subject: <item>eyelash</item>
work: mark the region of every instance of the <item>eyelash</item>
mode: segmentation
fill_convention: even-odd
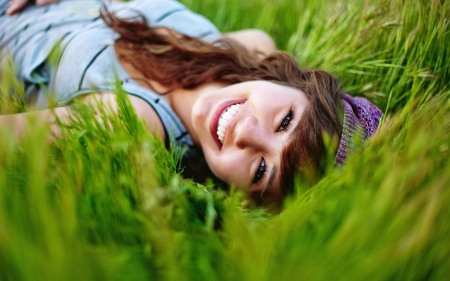
[[[288,129],[295,117],[295,115],[294,111],[290,110],[289,111],[289,112],[281,122],[278,128],[277,132],[285,131]],[[266,171],[266,166],[264,158],[263,157],[256,171],[253,180],[253,184],[256,184],[261,181],[261,180],[264,176]]]
[[[289,109],[289,113],[286,116],[281,122],[278,128],[277,132],[286,131],[288,129],[295,117],[295,115],[294,111],[290,110]],[[283,124],[285,123],[286,120],[287,122],[287,124]]]
[[[266,171],[266,167],[264,159],[262,157],[260,164],[257,169],[253,180],[253,184],[255,184],[257,183],[263,178]]]

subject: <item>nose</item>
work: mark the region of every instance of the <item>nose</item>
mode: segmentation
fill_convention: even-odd
[[[259,150],[263,149],[264,144],[267,143],[268,139],[267,133],[264,132],[263,127],[254,116],[247,116],[243,121],[241,125],[236,128],[235,132],[235,136],[234,143],[237,147],[241,149],[250,148],[255,150]]]

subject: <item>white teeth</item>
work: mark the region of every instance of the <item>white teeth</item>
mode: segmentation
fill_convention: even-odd
[[[223,117],[220,117],[219,122],[219,126],[221,126],[225,128],[227,127],[229,118],[228,120]],[[224,115],[223,113],[222,116]]]
[[[217,131],[217,136],[220,142],[223,144],[225,133],[229,122],[237,113],[242,106],[242,104],[235,104],[230,106],[224,110],[219,118],[218,126]]]
[[[225,111],[222,116],[222,119],[226,119],[224,120],[229,121],[234,115],[235,114],[231,114],[229,111]]]

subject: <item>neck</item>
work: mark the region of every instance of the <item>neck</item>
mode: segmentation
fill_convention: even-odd
[[[204,83],[206,84],[201,85],[194,89],[176,89],[168,94],[164,96],[169,103],[172,109],[181,121],[187,130],[193,141],[195,145],[199,146],[199,141],[194,129],[193,130],[193,126],[191,117],[193,105],[200,96],[213,90],[216,90],[227,86],[226,84],[217,82]]]

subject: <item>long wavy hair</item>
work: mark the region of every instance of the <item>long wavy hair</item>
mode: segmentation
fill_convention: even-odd
[[[342,132],[340,93],[339,83],[332,75],[324,71],[300,68],[294,57],[285,52],[277,51],[261,59],[238,43],[225,37],[209,44],[198,38],[189,37],[166,28],[151,28],[143,16],[137,14],[134,18],[122,19],[105,9],[101,15],[106,24],[121,36],[115,42],[116,52],[120,58],[130,63],[147,78],[156,81],[170,89],[182,88],[191,89],[208,82],[215,81],[232,84],[255,80],[264,80],[298,89],[305,93],[310,103],[303,115],[290,142],[283,150],[280,166],[282,176],[279,185],[282,191],[283,197],[292,191],[295,175],[299,174],[303,184],[312,185],[324,174],[326,149],[324,142],[324,134],[337,140]],[[201,155],[198,159],[184,159],[186,164],[185,173],[197,180],[202,181],[207,177],[213,176]],[[283,199],[267,192],[250,194],[256,204],[277,204]]]

